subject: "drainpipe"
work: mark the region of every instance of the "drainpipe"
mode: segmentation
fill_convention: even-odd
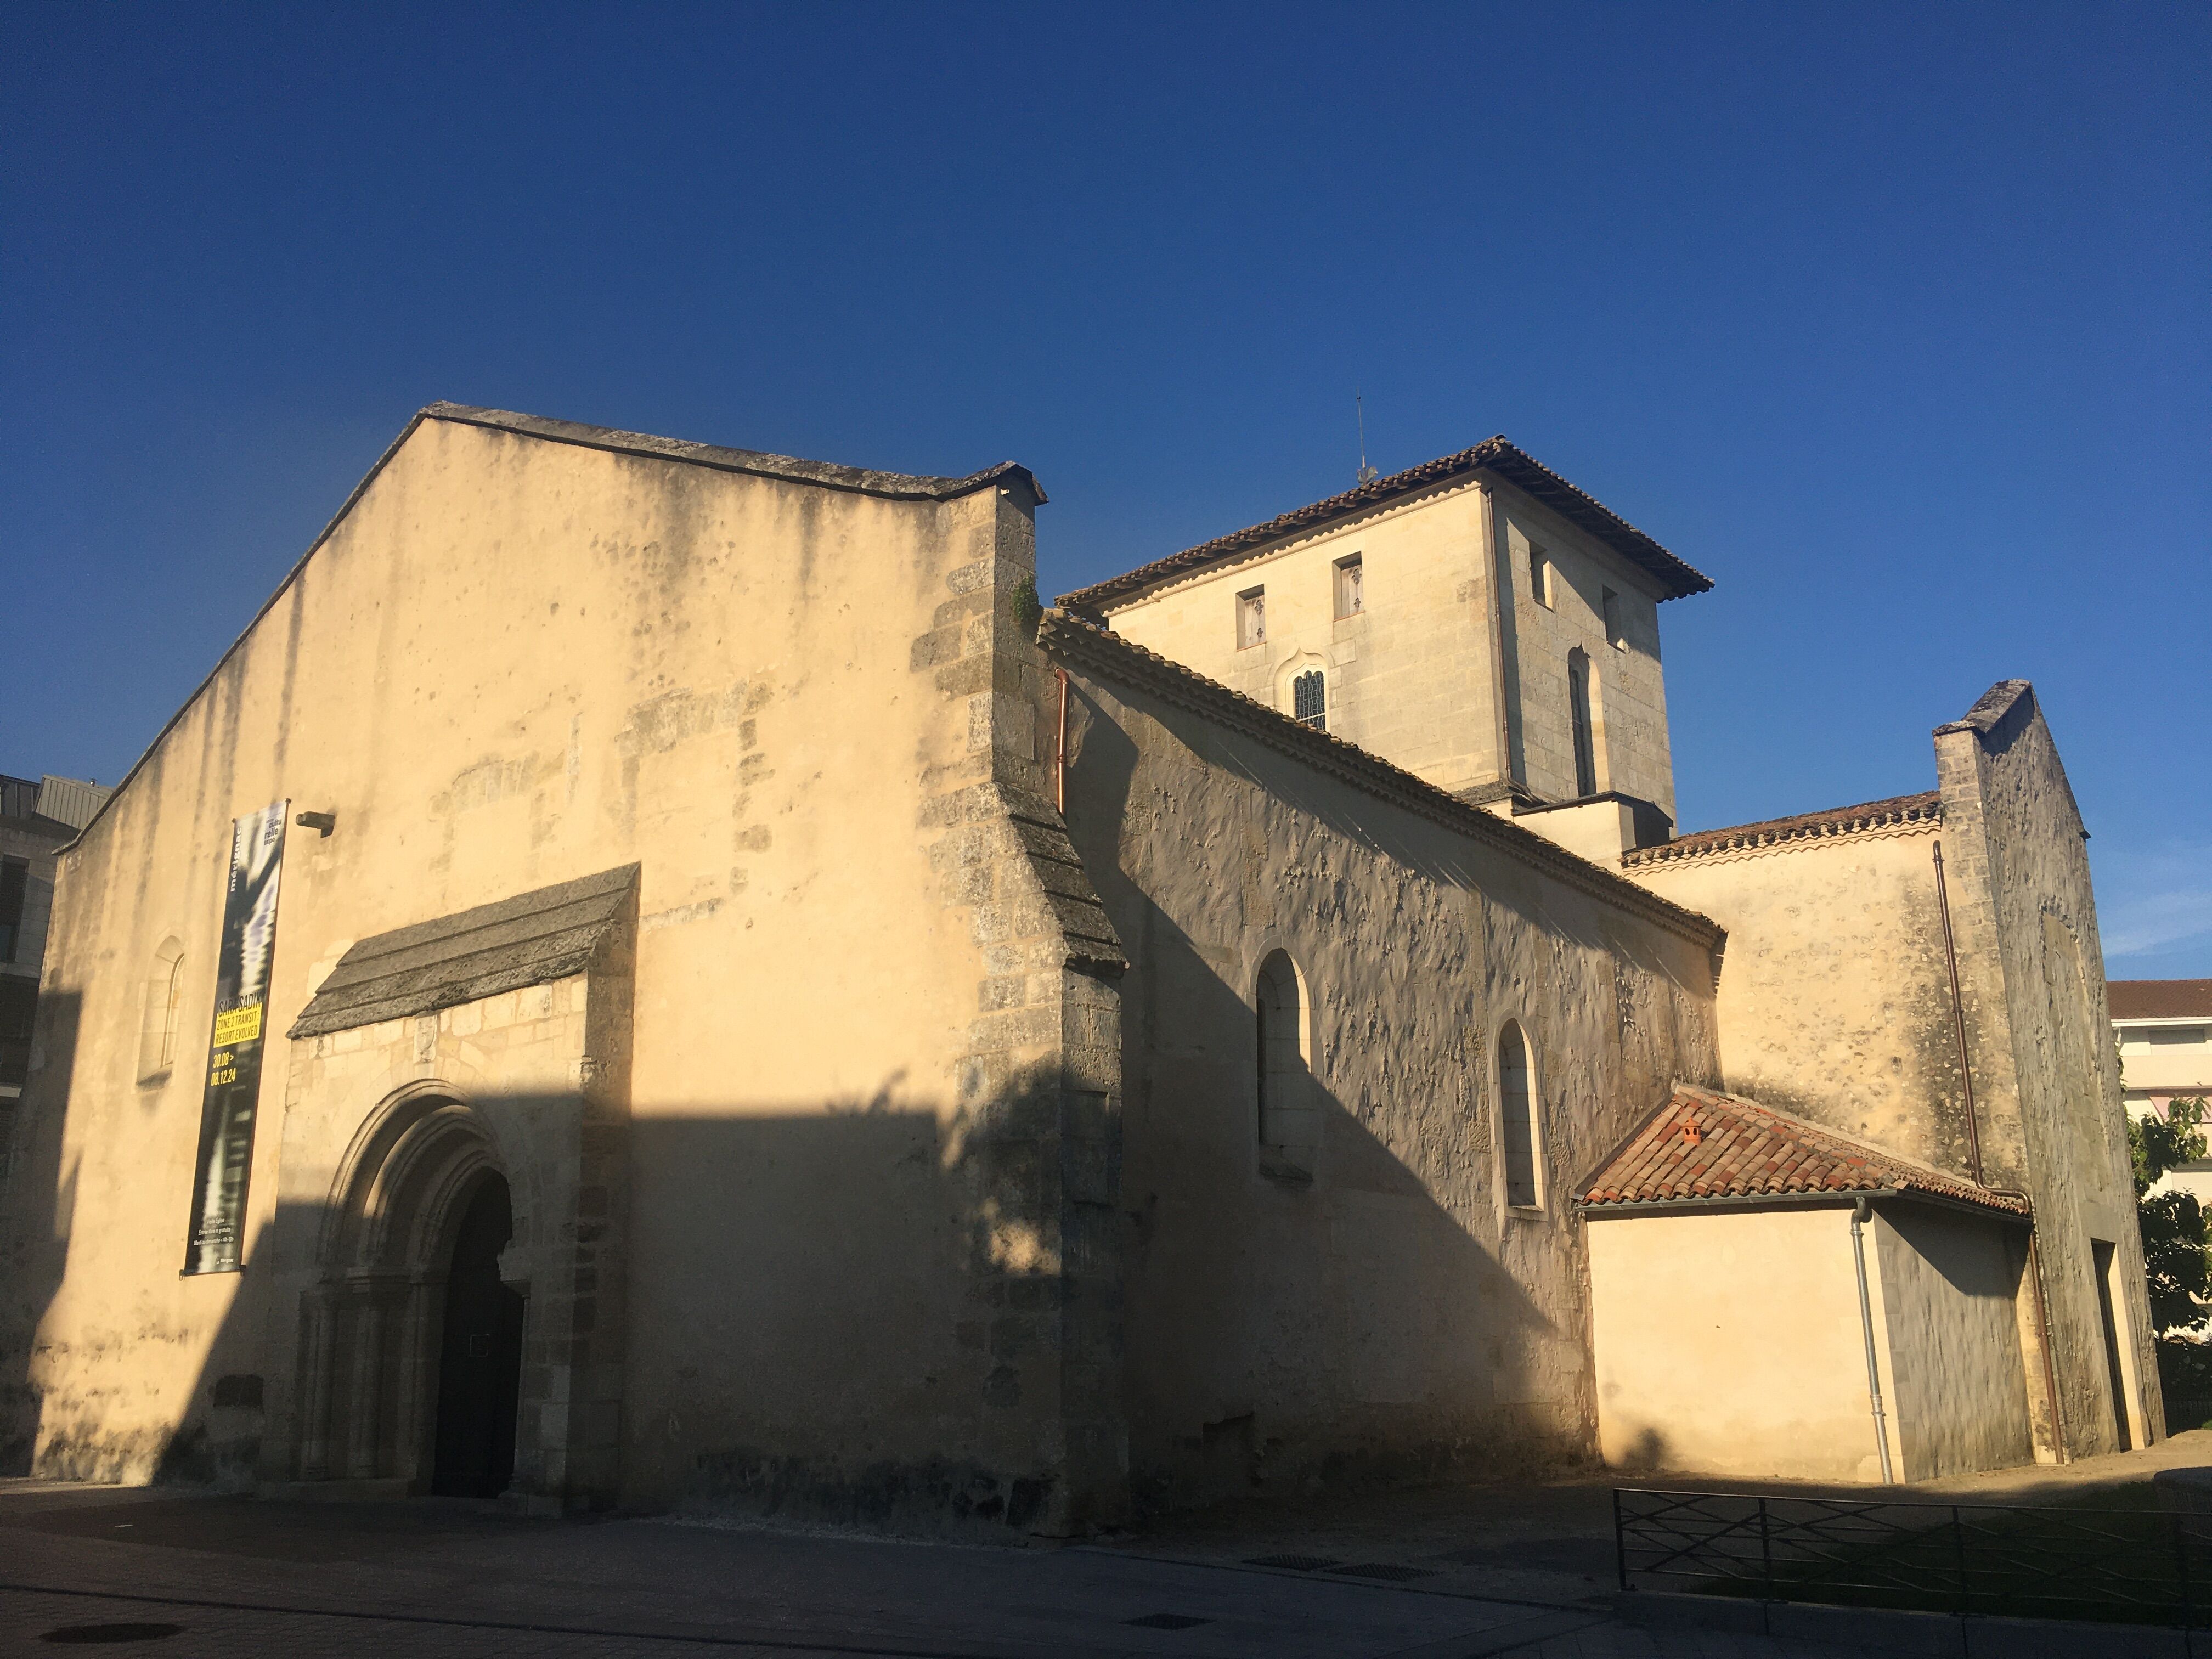
[[[1853,1208],[1850,1224],[1872,1418],[1879,1450],[1882,1485],[1895,1484],[1887,1438],[1885,1413],[1880,1382],[1866,1265],[1863,1227],[1871,1216],[1870,1200],[1860,1196]]]

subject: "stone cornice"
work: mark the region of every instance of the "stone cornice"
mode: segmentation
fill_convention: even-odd
[[[1630,850],[1622,856],[1624,868],[1645,869],[1693,860],[1702,860],[1758,855],[1846,838],[1865,838],[1933,832],[1942,825],[1942,805],[1937,793],[1933,792],[1799,817],[1698,833],[1654,846]]]

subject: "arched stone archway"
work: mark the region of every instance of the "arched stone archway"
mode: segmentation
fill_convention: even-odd
[[[525,1241],[528,1222],[518,1184],[511,1181],[488,1125],[451,1087],[431,1080],[404,1090],[370,1119],[344,1160],[324,1220],[306,1322],[300,1473],[302,1480],[342,1480],[400,1492],[428,1491],[434,1470],[440,1362],[453,1255],[471,1206],[491,1182],[506,1188],[513,1208],[512,1243]]]

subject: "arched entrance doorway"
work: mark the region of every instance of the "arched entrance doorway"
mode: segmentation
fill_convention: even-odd
[[[508,1184],[498,1173],[485,1173],[459,1221],[446,1278],[438,1373],[432,1492],[442,1495],[489,1498],[507,1489],[514,1474],[525,1299],[501,1280],[500,1255],[513,1236]]]
[[[507,1488],[516,1474],[526,1296],[502,1279],[502,1258],[529,1229],[486,1122],[451,1090],[428,1082],[394,1096],[363,1127],[340,1171],[322,1228],[317,1282],[308,1294],[300,1465],[301,1480],[345,1480],[363,1491],[493,1496]]]

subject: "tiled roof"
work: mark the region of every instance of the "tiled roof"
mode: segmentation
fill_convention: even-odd
[[[1978,1187],[1969,1181],[1875,1148],[1739,1097],[1678,1084],[1670,1099],[1583,1183],[1578,1199],[1586,1210],[1701,1200],[1833,1194],[1917,1194],[2021,1216],[2029,1213],[2025,1200]]]
[[[1499,434],[1459,453],[1428,462],[1212,540],[1060,598],[1063,607],[1093,612],[1137,595],[1148,587],[1298,533],[1311,533],[1335,521],[1480,468],[1503,478],[1659,580],[1663,598],[1683,597],[1711,589],[1711,580]]]
[[[1940,823],[1942,812],[1938,792],[1929,792],[1788,817],[1698,832],[1624,854],[1623,864],[1631,866],[1659,863],[1707,854],[1767,846],[1805,838],[1843,836],[1875,829]]]
[[[2212,1018],[2212,979],[2186,980],[2107,981],[2110,1015],[2114,1020]]]

